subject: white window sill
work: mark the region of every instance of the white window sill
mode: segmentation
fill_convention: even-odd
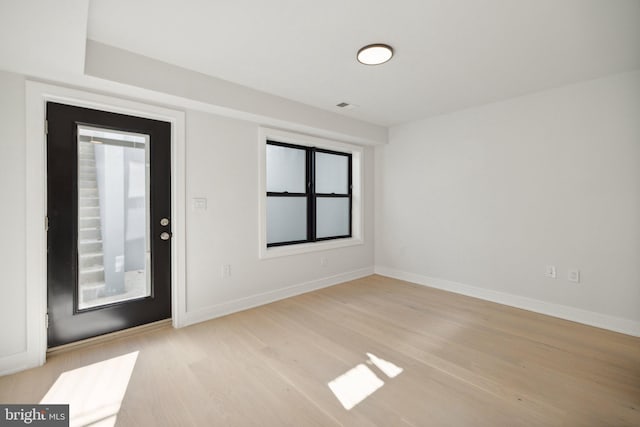
[[[268,247],[261,248],[260,253],[260,259],[265,259],[289,256],[313,252],[323,251],[347,247],[361,245],[363,244],[362,239],[353,237],[351,238],[337,239],[333,240],[307,243],[283,246]]]

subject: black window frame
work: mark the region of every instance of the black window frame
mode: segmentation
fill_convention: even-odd
[[[328,149],[282,142],[270,139],[267,139],[266,144],[305,151],[306,162],[305,167],[306,189],[306,193],[274,192],[266,192],[267,199],[270,197],[302,197],[306,198],[307,204],[307,238],[303,240],[267,243],[267,248],[325,241],[348,238],[353,237],[353,158],[352,153],[332,150]],[[348,159],[348,177],[347,193],[317,193],[315,190],[315,163],[316,153],[323,153],[344,156]],[[318,198],[347,198],[349,201],[349,232],[345,235],[332,236],[317,238],[317,217],[316,207]],[[267,169],[269,165],[265,165]]]

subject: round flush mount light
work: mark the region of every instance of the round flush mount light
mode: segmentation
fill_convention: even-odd
[[[361,63],[367,65],[377,65],[382,64],[388,61],[392,58],[393,54],[393,49],[390,45],[383,44],[377,43],[379,44],[371,44],[363,47],[358,51],[357,56],[357,60]]]

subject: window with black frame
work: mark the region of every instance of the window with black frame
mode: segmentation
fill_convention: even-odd
[[[352,233],[352,154],[348,153],[271,141],[267,141],[266,152],[266,177],[267,199],[266,209],[267,223],[267,247],[279,246],[351,237]]]

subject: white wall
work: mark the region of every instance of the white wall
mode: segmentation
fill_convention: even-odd
[[[552,314],[615,328],[640,335],[640,183],[640,70],[564,87],[394,127],[390,131],[390,145],[376,148],[376,264],[382,273],[544,311]],[[577,268],[583,273],[579,284],[567,281],[568,268]],[[543,272],[546,264],[556,265],[558,272],[557,280],[545,278]]]
[[[365,217],[364,222],[364,245],[278,258],[258,260],[258,196],[258,124],[188,110],[186,119],[187,129],[187,310],[189,320],[197,320],[212,314],[227,312],[236,307],[253,304],[278,297],[285,287],[304,284],[299,290],[321,285],[326,278],[363,269],[372,269],[374,256],[373,233],[373,148],[366,148],[364,152],[365,177],[364,184]],[[192,198],[207,198],[207,211],[195,211],[192,206]],[[231,264],[231,277],[223,279],[221,274],[222,264]],[[329,264],[325,267],[321,266],[320,257],[326,257]]]
[[[0,359],[26,350],[26,326],[25,307],[26,303],[25,280],[25,175],[25,112],[24,77],[0,71],[0,224],[2,224],[2,235],[0,242]]]
[[[186,115],[187,187],[187,282],[186,286],[187,304],[186,323],[192,323],[299,293],[372,273],[374,257],[373,230],[373,148],[364,148],[365,179],[363,185],[365,206],[364,231],[364,244],[337,249],[263,260],[259,260],[258,233],[259,216],[258,203],[258,124],[189,110]],[[29,267],[25,252],[25,164],[25,80],[23,76],[0,71],[0,170],[2,174],[0,182],[0,219],[5,226],[0,244],[0,270],[3,274],[0,286],[0,373],[26,368],[26,309],[29,303],[25,297],[25,270]],[[208,198],[208,210],[199,212],[190,208],[193,197]],[[221,274],[222,264],[231,264],[231,277],[223,279]],[[328,266],[321,266],[321,257],[327,258]]]

